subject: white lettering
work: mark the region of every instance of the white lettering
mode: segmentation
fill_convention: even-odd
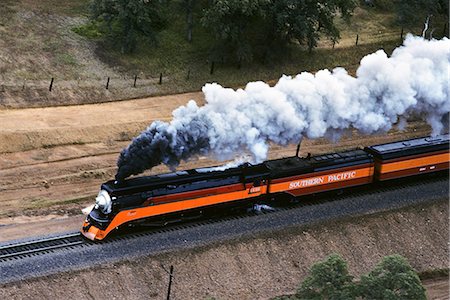
[[[317,177],[315,178],[310,178],[299,181],[295,181],[290,183],[289,185],[289,189],[293,189],[301,187],[306,187],[320,184],[324,183],[324,177]]]
[[[357,173],[356,171],[347,171],[349,172],[345,172],[333,174],[325,176],[309,178],[301,180],[289,182],[289,189],[294,189],[318,185],[325,183],[341,181],[348,180],[356,177]]]
[[[356,175],[356,171],[352,171],[350,172],[346,172],[330,175],[328,177],[328,182],[340,181],[350,179],[355,177]]]
[[[261,187],[252,187],[249,191],[250,194],[259,192],[261,191]]]

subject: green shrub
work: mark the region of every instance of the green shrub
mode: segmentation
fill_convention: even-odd
[[[104,32],[101,28],[100,23],[95,21],[92,21],[85,24],[72,28],[72,31],[76,33],[81,36],[91,39],[97,39],[101,38],[104,34]]]

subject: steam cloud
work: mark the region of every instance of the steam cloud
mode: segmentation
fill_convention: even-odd
[[[182,161],[200,155],[212,155],[220,160],[231,159],[243,153],[249,154],[254,162],[260,162],[266,159],[270,142],[283,145],[299,142],[302,137],[315,138],[337,135],[350,128],[354,128],[365,134],[390,130],[396,123],[403,124],[405,118],[411,115],[423,116],[432,127],[434,135],[441,133],[444,128],[443,122],[450,110],[449,85],[450,39],[429,41],[408,34],[403,45],[397,48],[389,58],[382,49],[361,59],[356,77],[349,76],[346,69],[322,70],[314,74],[304,72],[294,77],[284,75],[273,88],[262,82],[249,82],[244,90],[224,88],[217,83],[207,84],[202,88],[207,103],[200,108],[193,100],[173,111],[173,119],[170,123],[155,121],[125,149],[120,154],[116,179],[121,180],[131,175],[140,173],[162,163],[173,169]]]

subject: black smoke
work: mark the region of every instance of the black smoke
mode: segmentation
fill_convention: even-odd
[[[206,154],[209,148],[208,138],[206,134],[207,130],[204,123],[193,120],[188,127],[182,126],[176,130],[169,123],[157,121],[151,124],[147,129],[134,139],[130,145],[121,151],[117,164],[119,168],[115,177],[119,182],[129,176],[138,174],[162,163],[174,170],[182,160],[187,160],[192,156]]]

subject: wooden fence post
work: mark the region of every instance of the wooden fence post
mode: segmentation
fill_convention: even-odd
[[[54,81],[54,78],[51,78],[50,87],[49,85],[49,90],[51,93],[53,85]]]
[[[172,264],[170,267],[169,280],[169,282],[167,294],[167,300],[170,300],[171,287],[172,283],[173,275],[174,268]]]

